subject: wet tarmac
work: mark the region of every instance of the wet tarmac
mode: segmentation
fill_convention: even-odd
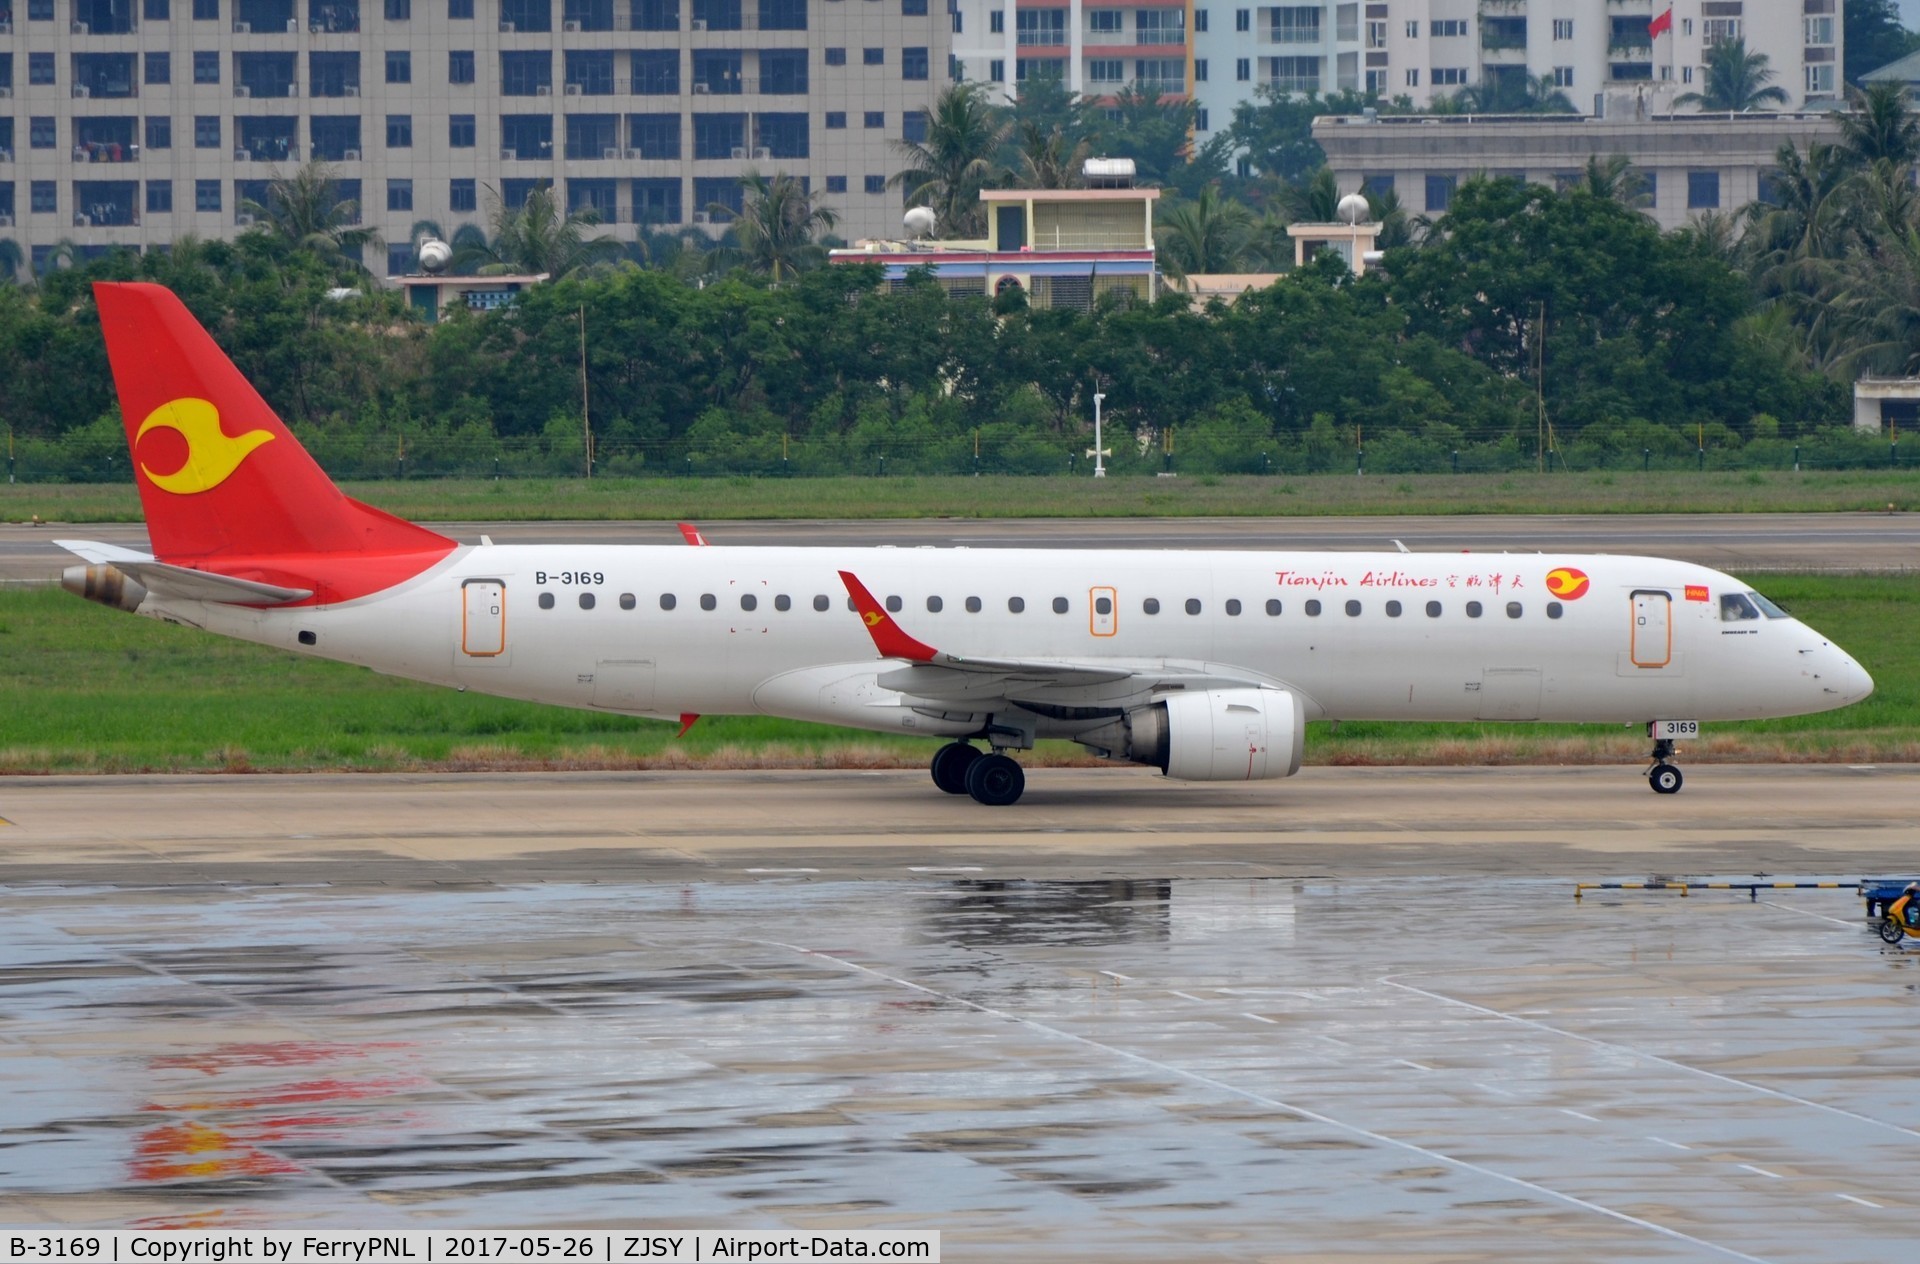
[[[1887,835],[1913,802],[1914,770],[1703,768],[1671,802],[1595,770],[1318,770],[1284,785],[1192,796],[1129,774],[1043,772],[1059,801],[1000,815],[959,809],[902,774],[676,775],[643,783],[609,777],[62,778],[0,784],[0,1218],[9,1227],[938,1229],[948,1260],[1835,1260],[1902,1251],[1920,1230],[1920,953],[1881,946],[1848,892],[1572,895],[1572,878],[1648,877],[1642,862],[1701,876],[1849,877],[1900,854]],[[1523,829],[1451,830],[1470,810],[1494,817],[1528,801],[1564,814],[1558,850]],[[828,855],[755,830],[775,810],[802,841],[848,815],[869,820]],[[1609,797],[1665,824],[1595,818]],[[1431,833],[1389,843],[1416,813]],[[627,837],[599,838],[610,816],[630,821]]]

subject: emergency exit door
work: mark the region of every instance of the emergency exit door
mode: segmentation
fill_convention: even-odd
[[[497,657],[505,651],[504,632],[505,619],[504,582],[496,579],[472,579],[464,582],[462,588],[463,603],[461,649],[465,656],[475,658]]]
[[[1115,589],[1110,587],[1095,587],[1090,589],[1089,612],[1090,635],[1097,637],[1111,637],[1117,633],[1117,594]]]
[[[1659,668],[1667,666],[1672,661],[1671,593],[1658,590],[1637,590],[1632,594],[1633,610],[1630,656],[1632,663],[1638,668]]]

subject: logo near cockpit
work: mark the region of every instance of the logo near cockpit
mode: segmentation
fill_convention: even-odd
[[[1552,595],[1563,600],[1574,600],[1583,596],[1590,588],[1590,581],[1586,573],[1576,568],[1568,567],[1558,567],[1548,572],[1545,584]]]

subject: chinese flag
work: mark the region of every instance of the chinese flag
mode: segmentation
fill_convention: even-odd
[[[1652,19],[1649,25],[1649,32],[1650,38],[1656,38],[1665,33],[1670,33],[1672,26],[1672,9],[1670,5],[1669,8]]]

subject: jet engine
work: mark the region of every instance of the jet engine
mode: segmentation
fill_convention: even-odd
[[[1171,693],[1073,739],[1104,757],[1155,766],[1172,778],[1194,781],[1277,779],[1295,774],[1301,765],[1305,724],[1302,702],[1292,691],[1276,689],[1247,688]]]

